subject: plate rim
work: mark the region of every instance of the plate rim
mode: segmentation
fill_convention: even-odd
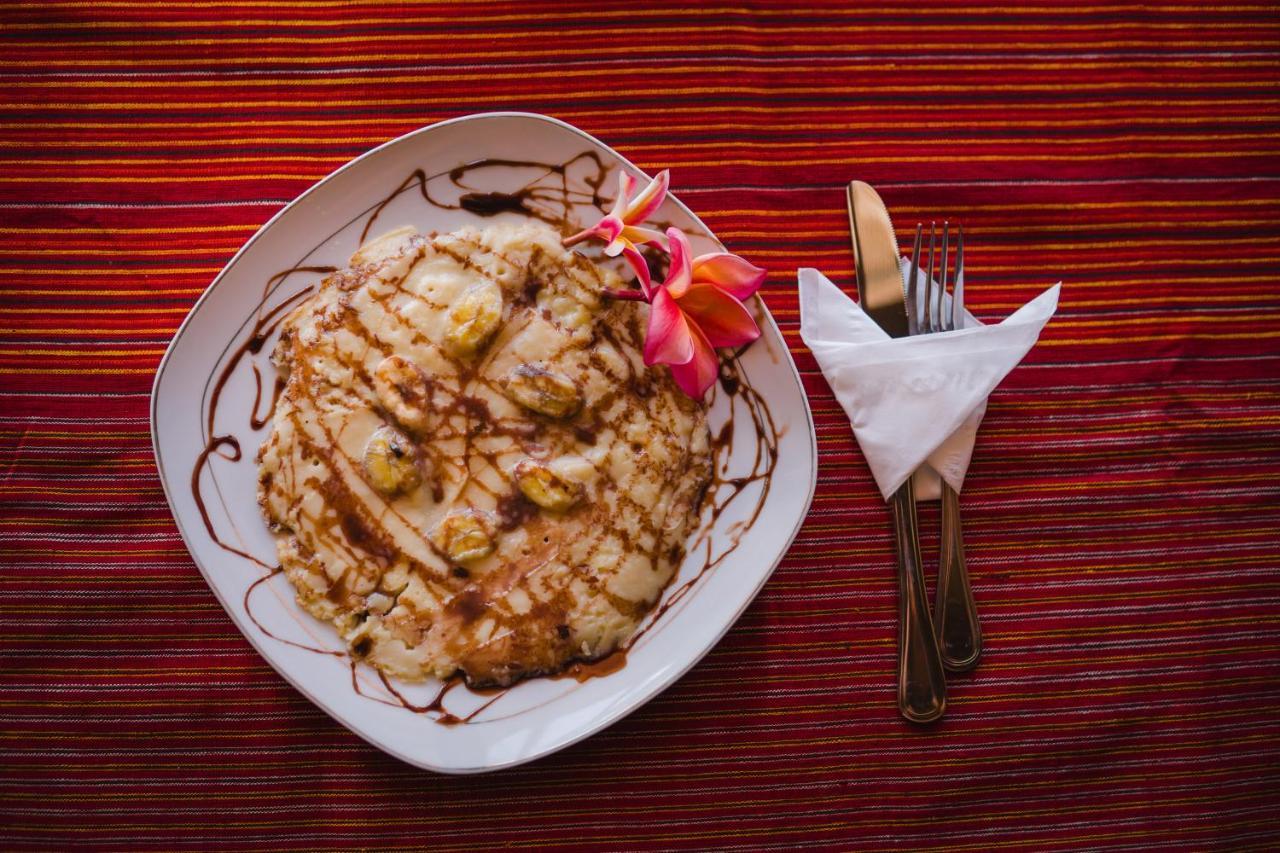
[[[392,743],[376,741],[373,736],[350,726],[327,703],[314,696],[273,660],[226,602],[201,559],[197,555],[182,519],[176,510],[161,455],[158,421],[158,401],[161,381],[181,339],[208,297],[244,254],[283,216],[329,181],[386,148],[397,145],[444,126],[484,120],[514,118],[541,121],[569,131],[613,154],[622,164],[647,177],[646,173],[607,143],[565,121],[547,115],[521,111],[493,111],[458,116],[429,124],[377,145],[328,173],[279,209],[232,256],[195,301],[173,335],[156,370],[149,401],[149,421],[154,459],[168,508],[189,555],[227,616],[258,654],[289,685],[345,729],[386,754],[417,768],[448,775],[470,775],[497,771],[532,762],[568,748],[604,730],[643,707],[676,683],[717,646],[757,598],[793,544],[808,516],[816,491],[819,460],[816,431],[808,396],[795,361],[788,352],[785,360],[800,393],[808,443],[810,470],[802,511],[768,569],[713,639],[687,661],[664,676],[656,690],[648,686],[642,698],[610,712],[549,747],[508,761],[465,766],[440,766],[404,754]],[[674,195],[667,196],[722,248],[719,238],[690,208]],[[763,299],[757,295],[764,317],[783,347],[787,342]]]

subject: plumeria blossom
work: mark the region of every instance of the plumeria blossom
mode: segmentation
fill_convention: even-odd
[[[665,199],[669,184],[669,170],[662,170],[646,187],[633,197],[639,181],[625,170],[619,174],[619,189],[612,210],[593,226],[563,240],[566,248],[594,236],[605,241],[604,253],[609,257],[623,256],[635,273],[646,298],[650,295],[652,284],[648,266],[638,247],[645,244],[662,249],[661,232],[640,225],[657,210]]]
[[[644,354],[646,365],[668,364],[678,386],[691,397],[699,400],[714,382],[718,373],[719,359],[715,348],[740,346],[755,340],[761,335],[757,324],[743,302],[759,289],[767,273],[738,256],[723,252],[709,253],[692,259],[687,238],[679,229],[669,228],[666,232],[670,248],[671,263],[666,280],[646,294],[651,304]]]
[[[677,228],[666,229],[668,248],[663,245],[661,232],[640,225],[660,207],[668,192],[669,172],[664,170],[636,195],[637,179],[624,172],[620,174],[618,194],[613,209],[596,224],[562,240],[566,248],[593,237],[606,242],[604,253],[612,258],[621,255],[634,270],[641,290],[607,291],[614,298],[648,302],[651,306],[644,353],[646,365],[667,364],[678,386],[691,397],[699,400],[715,381],[720,363],[716,348],[741,346],[760,337],[760,330],[743,302],[759,289],[766,272],[738,256],[720,251],[692,258],[687,237]],[[665,281],[654,286],[647,264],[639,248],[642,244],[670,252],[670,263]]]

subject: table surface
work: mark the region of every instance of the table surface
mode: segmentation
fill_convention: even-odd
[[[1275,843],[1280,767],[1280,484],[1280,109],[1280,18],[1272,4],[1071,5],[827,4],[805,10],[764,2],[495,4],[237,0],[227,5],[106,1],[4,4],[0,26],[0,650],[0,842],[6,848],[544,847],[1117,847],[1163,844],[1236,849]],[[289,199],[367,148],[437,120],[496,108],[543,112],[581,126],[650,171],[671,167],[674,190],[736,251],[770,269],[763,296],[786,335],[812,401],[820,449],[818,493],[799,539],[753,606],[705,661],[663,695],[611,729],[544,761],[484,777],[448,778],[416,770],[374,750],[307,702],[257,657],[214,599],[180,541],[154,469],[146,414],[154,370],[177,324],[236,248]],[[1036,348],[992,397],[963,498],[969,557],[988,645],[979,669],[951,680],[948,717],[928,729],[905,724],[894,709],[895,587],[890,521],[842,414],[798,336],[795,268],[812,264],[849,289],[853,280],[842,185],[854,177],[876,184],[902,229],[935,217],[965,225],[970,306],[982,318],[1000,318],[1059,279],[1063,304]],[[926,552],[936,548],[936,508],[922,510]]]

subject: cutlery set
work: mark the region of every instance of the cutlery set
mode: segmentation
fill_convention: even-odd
[[[898,679],[897,699],[900,712],[909,721],[925,723],[942,717],[946,704],[946,671],[960,672],[973,668],[981,654],[981,633],[965,561],[958,493],[942,481],[940,555],[935,607],[932,614],[928,606],[919,539],[916,499],[912,478],[908,478],[891,497],[899,586]],[[918,224],[905,286],[894,229],[882,200],[870,185],[856,180],[848,185],[847,195],[859,300],[863,311],[892,338],[948,332],[965,326],[963,233],[957,228],[954,275],[950,271],[950,228],[943,224],[940,253],[936,226],[930,225],[927,246],[922,245],[923,226]]]

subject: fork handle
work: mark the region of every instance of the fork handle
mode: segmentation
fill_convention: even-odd
[[[908,720],[923,723],[939,719],[945,711],[946,697],[945,673],[927,602],[920,552],[913,481],[909,478],[894,494],[892,499],[899,580],[898,687],[897,694],[900,713]]]
[[[966,563],[958,494],[945,480],[942,484],[941,507],[941,544],[936,606],[936,631],[943,664],[948,671],[959,672],[969,670],[977,664],[982,650],[982,636]]]

